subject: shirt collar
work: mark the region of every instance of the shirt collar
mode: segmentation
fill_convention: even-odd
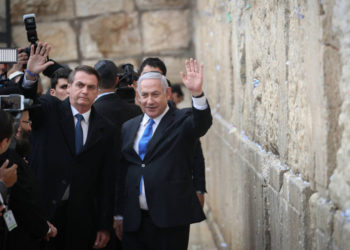
[[[159,125],[159,124],[161,120],[168,111],[169,109],[168,104],[167,106],[163,113],[157,117],[155,118],[151,118],[153,119],[155,124],[158,125]],[[141,123],[142,126],[144,126],[148,123],[149,119],[151,119],[145,112],[143,118],[143,119]]]
[[[88,111],[80,115],[82,115],[84,117],[84,121],[87,123],[89,122],[90,112],[91,114],[91,109],[88,110]],[[74,108],[71,104],[71,108],[73,116],[75,116],[77,114],[81,114]]]
[[[115,93],[116,92],[107,92],[99,94],[95,100],[95,101],[101,97],[107,95]]]

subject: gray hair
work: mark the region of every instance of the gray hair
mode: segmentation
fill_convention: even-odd
[[[163,91],[165,94],[168,87],[168,84],[165,76],[158,72],[147,72],[140,77],[137,82],[137,90],[139,94],[141,94],[140,89],[141,82],[146,79],[159,79],[162,86]]]

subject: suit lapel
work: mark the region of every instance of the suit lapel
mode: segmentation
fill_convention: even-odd
[[[147,149],[144,160],[149,160],[152,155],[152,152],[156,149],[156,145],[162,140],[166,130],[173,122],[174,118],[174,110],[175,109],[171,108],[169,110],[162,119],[155,132],[148,144],[147,147]]]
[[[75,138],[74,125],[74,121],[70,105],[68,98],[64,101],[63,101],[61,106],[60,113],[60,120],[59,120],[62,131],[67,144],[70,150],[73,155],[75,154]]]
[[[87,138],[81,153],[87,151],[100,140],[103,136],[106,126],[105,122],[95,111],[94,107],[92,107],[91,110],[89,121],[89,125]]]
[[[136,136],[140,126],[141,122],[143,118],[143,115],[141,115],[135,119],[134,122],[131,123],[129,128],[127,128],[127,136],[123,136],[122,134],[122,138],[126,138],[126,141],[122,143],[125,144],[128,151],[132,151],[134,153],[139,157],[137,153],[135,152],[134,148],[134,144]]]

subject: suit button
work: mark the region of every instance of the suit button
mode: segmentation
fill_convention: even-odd
[[[144,168],[145,166],[145,164],[143,164],[140,166]]]
[[[55,204],[57,203],[56,200],[52,200],[52,204],[56,205]]]
[[[67,184],[66,180],[62,180],[62,184],[65,185]]]

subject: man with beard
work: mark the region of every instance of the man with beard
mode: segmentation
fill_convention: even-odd
[[[28,110],[26,110],[21,113],[20,112],[20,117],[18,121],[18,130],[17,128],[15,139],[16,137],[16,151],[22,158],[26,159],[30,152],[30,140],[29,140],[31,129],[31,122],[29,119],[29,114]]]

